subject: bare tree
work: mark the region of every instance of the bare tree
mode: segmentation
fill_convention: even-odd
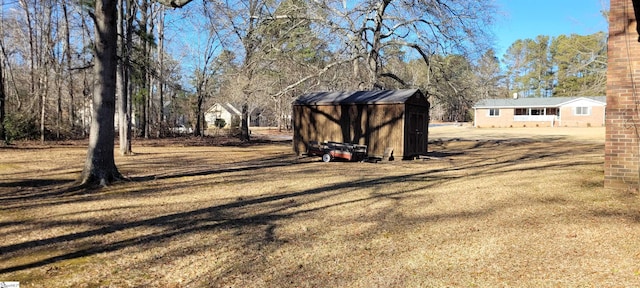
[[[30,86],[30,93],[33,97],[36,93],[36,89],[35,85],[36,81],[36,40],[34,34],[35,34],[34,29],[35,31],[34,25],[32,20],[31,3],[26,0],[20,0],[20,4],[23,9],[25,14],[25,18],[27,23],[28,39],[30,55],[29,59],[30,67],[30,79],[31,77]]]
[[[326,16],[316,20],[327,33],[322,34],[340,38],[340,42],[348,44],[342,51],[353,55],[353,77],[362,80],[358,88],[371,89],[385,88],[381,78],[390,78],[408,87],[407,82],[399,77],[399,71],[393,71],[386,65],[389,49],[394,50],[403,47],[411,58],[418,57],[428,63],[430,55],[454,53],[458,54],[477,53],[485,51],[490,42],[486,27],[491,25],[495,8],[490,2],[477,0],[452,0],[428,1],[412,0],[408,1],[374,0],[351,2],[332,0],[314,0],[316,11],[312,14]]]
[[[4,123],[6,111],[6,98],[7,100],[5,89],[4,62],[4,31],[3,27],[4,13],[0,11],[0,51],[3,53],[0,53],[0,141],[7,142],[5,127],[5,123]]]
[[[165,6],[160,6],[158,13],[158,46],[157,50],[158,60],[158,94],[159,98],[158,105],[158,116],[156,121],[160,125],[157,134],[157,138],[162,136],[166,126],[165,123],[164,106],[165,90],[164,90],[166,78],[164,77],[165,73],[165,67],[164,63],[165,57],[165,51],[164,47],[165,43],[164,35],[165,29]]]
[[[71,28],[69,12],[67,0],[62,0],[61,5],[62,3],[64,22],[65,42],[65,46],[67,77],[67,83],[69,90],[68,123],[69,122],[70,129],[73,133],[75,125],[75,108],[74,104],[75,92],[75,85],[73,77],[72,69],[73,57],[71,42]]]
[[[118,97],[118,101],[117,105],[118,109],[119,146],[121,155],[128,155],[132,154],[131,141],[131,121],[132,109],[130,75],[131,68],[130,61],[130,52],[132,49],[133,24],[135,8],[133,1],[129,0],[118,0],[118,31],[120,47],[120,64],[118,68],[116,88]]]
[[[82,95],[81,116],[82,136],[86,137],[87,132],[89,124],[93,120],[91,113],[87,113],[90,109],[87,106],[89,101],[92,101],[91,94],[91,84],[90,84],[97,75],[89,75],[88,70],[90,69],[82,69]],[[90,41],[91,35],[90,28],[87,22],[87,17],[81,17],[81,39],[83,47],[91,46]],[[92,60],[86,59],[86,63],[91,63],[88,61],[94,61]],[[91,68],[89,64],[87,68]]]
[[[0,55],[0,141],[6,141],[5,128],[4,129],[5,111],[5,101],[6,97],[5,90],[5,79],[3,71],[4,62],[3,60],[4,56]],[[0,46],[2,46],[2,41],[0,38]]]
[[[255,55],[261,48],[257,30],[263,16],[268,10],[273,8],[271,4],[261,0],[240,0],[232,2],[224,1],[212,1],[204,4],[210,6],[204,8],[205,14],[217,29],[224,30],[224,34],[235,38],[235,42],[230,39],[220,39],[225,46],[230,47],[235,47],[241,52],[242,64],[240,68],[239,83],[238,88],[242,93],[241,105],[242,117],[241,115],[240,136],[241,140],[246,141],[250,141],[249,126],[249,102],[252,97],[254,90],[252,86],[253,77],[258,64]],[[211,13],[206,11],[216,11],[216,13]]]
[[[50,85],[49,81],[50,73],[50,67],[52,66],[53,58],[53,38],[52,32],[45,32],[52,30],[52,7],[50,1],[43,1],[44,6],[42,9],[42,16],[40,19],[41,28],[38,34],[40,38],[39,41],[42,47],[40,54],[40,62],[39,66],[41,67],[38,89],[38,94],[40,99],[40,138],[42,144],[45,140],[46,113],[47,103],[47,96]]]
[[[96,0],[94,12],[95,28],[95,59],[94,72],[97,76],[93,99],[93,114],[87,156],[80,178],[80,183],[87,185],[93,183],[104,185],[123,178],[115,165],[114,154],[114,128],[117,58],[117,0]],[[174,7],[180,7],[186,4],[191,0],[159,0],[159,2]]]
[[[226,49],[236,52],[237,59],[239,63],[233,80],[235,84],[226,93],[238,96],[242,113],[240,129],[240,138],[244,141],[250,141],[249,127],[250,123],[250,114],[253,109],[251,103],[266,103],[271,96],[277,103],[281,96],[315,76],[302,74],[297,77],[279,77],[282,73],[282,68],[286,65],[300,65],[301,63],[292,64],[284,55],[292,56],[291,50],[282,48],[293,42],[285,36],[292,34],[297,27],[308,26],[311,19],[308,15],[306,1],[288,0],[284,1],[238,0],[236,1],[208,1],[204,11],[216,11],[215,15],[211,13],[206,14],[214,25],[217,35],[222,35],[219,39]],[[296,39],[297,43],[302,43],[306,38]],[[276,85],[264,85],[271,82]],[[278,81],[283,78],[287,81]]]
[[[93,118],[90,130],[90,139],[86,161],[80,178],[82,184],[96,182],[103,186],[122,177],[115,164],[113,143],[114,137],[115,92],[117,64],[117,21],[116,6],[117,0],[97,0],[95,6],[95,50],[96,60],[94,66],[94,72],[97,77],[94,90],[93,103]]]
[[[195,109],[196,121],[196,125],[194,131],[194,136],[204,136],[204,130],[205,126],[204,119],[204,111],[203,107],[205,99],[209,93],[208,84],[209,85],[211,65],[217,48],[215,44],[217,42],[211,32],[209,35],[205,49],[203,62],[201,64],[202,66],[195,71],[194,80],[196,87],[196,105]]]

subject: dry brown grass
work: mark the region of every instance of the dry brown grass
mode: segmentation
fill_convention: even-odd
[[[555,134],[532,128],[521,134],[509,130],[438,127],[430,130],[430,159],[381,163],[320,162],[318,158],[298,158],[292,155],[290,144],[263,144],[247,146],[185,146],[175,142],[169,146],[134,146],[135,157],[115,157],[121,171],[133,181],[91,191],[68,188],[81,169],[85,148],[77,145],[23,148],[0,148],[0,281],[21,281],[21,287],[429,287],[631,287],[640,285],[640,203],[635,192],[603,190],[603,130],[598,128]]]

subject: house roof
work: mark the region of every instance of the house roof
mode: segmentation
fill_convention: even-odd
[[[402,90],[390,90],[368,91],[353,91],[331,92],[314,92],[303,95],[294,101],[294,105],[324,105],[347,104],[395,104],[404,103],[411,97],[417,93],[422,93],[417,89],[404,89]]]
[[[215,104],[211,106],[208,110],[208,112],[213,112],[215,107],[218,105],[232,115],[241,115],[241,112],[231,104],[229,103],[215,103]]]
[[[578,100],[589,100],[600,105],[606,105],[606,96],[598,96],[594,97],[558,97],[536,98],[519,98],[515,99],[511,98],[499,99],[487,99],[481,100],[472,108],[519,108],[542,107],[559,107]]]

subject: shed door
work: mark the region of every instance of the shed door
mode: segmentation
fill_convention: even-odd
[[[426,115],[423,113],[410,113],[409,117],[408,134],[408,144],[407,150],[405,154],[414,156],[420,154],[426,154],[426,145],[425,141],[426,137],[425,133],[426,129]]]

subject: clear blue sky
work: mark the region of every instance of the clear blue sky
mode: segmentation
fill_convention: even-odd
[[[502,14],[496,16],[497,22],[494,31],[496,38],[496,56],[501,58],[510,45],[519,39],[533,39],[539,35],[545,35],[553,37],[564,34],[572,34],[587,35],[602,31],[607,32],[608,24],[600,11],[609,9],[609,0],[495,0]]]

